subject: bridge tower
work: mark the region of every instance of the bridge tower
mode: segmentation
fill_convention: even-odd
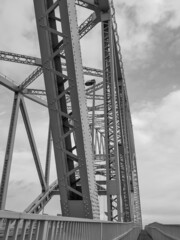
[[[107,202],[106,214],[108,221],[121,222],[132,222],[142,225],[138,177],[131,116],[125,78],[114,7],[113,0],[34,0],[34,5],[41,58],[34,57],[10,52],[0,51],[0,60],[36,66],[37,68],[19,85],[13,83],[3,76],[0,76],[0,84],[14,92],[14,98],[1,182],[0,193],[0,210],[6,209],[6,203],[9,180],[11,169],[13,151],[19,108],[21,111],[37,170],[42,191],[39,195],[23,212],[38,215],[55,194],[59,194],[62,216],[92,219],[99,219],[99,196],[103,196]],[[45,171],[43,171],[24,98],[32,100],[48,109],[49,117],[49,131],[47,143],[47,151]],[[97,24],[101,24],[102,54],[102,69],[91,68],[83,65],[81,54],[80,39],[90,32]],[[52,146],[54,151],[57,175],[57,180],[49,184],[50,162]],[[90,9],[92,13],[79,27],[77,20],[77,7]],[[43,73],[45,89],[33,89],[29,87]],[[83,76],[90,76],[94,79],[86,83]],[[88,106],[91,101],[93,106]]]

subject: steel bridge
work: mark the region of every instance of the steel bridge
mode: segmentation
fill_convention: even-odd
[[[0,190],[0,239],[42,240],[65,239],[90,239],[94,240],[125,239],[130,240],[147,239],[139,236],[142,226],[141,209],[136,158],[131,117],[120,46],[113,0],[34,0],[34,6],[41,58],[4,51],[0,51],[0,60],[35,66],[35,70],[19,84],[0,73],[0,84],[13,92],[14,97],[5,154]],[[21,213],[6,210],[7,195],[13,155],[13,151],[19,111],[21,111],[40,183],[41,191],[31,204]],[[45,164],[45,171],[43,169],[27,108],[26,98],[47,108],[49,115],[49,125]],[[82,62],[80,40],[94,28],[97,24],[101,24],[102,58],[102,69],[84,66]],[[154,239],[179,239],[180,231],[178,226],[168,226],[155,223],[146,227],[146,232]],[[55,195],[59,195],[61,216],[51,216],[41,214],[44,208]],[[90,16],[78,26],[77,17],[77,8],[84,8],[90,10]],[[57,178],[54,182],[50,183],[51,153],[54,149]],[[31,84],[35,82],[43,74],[45,89],[31,88]],[[106,202],[103,211],[105,219],[101,219],[102,214],[100,208],[101,202],[100,197],[104,198]],[[85,81],[86,76],[90,76],[91,80]]]

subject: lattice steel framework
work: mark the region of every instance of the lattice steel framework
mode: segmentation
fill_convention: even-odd
[[[141,212],[137,168],[133,134],[130,111],[118,34],[113,2],[106,0],[34,0],[35,15],[37,26],[41,58],[8,52],[0,51],[0,60],[30,65],[37,67],[23,82],[17,85],[4,76],[0,74],[0,84],[14,92],[14,99],[5,156],[0,191],[0,209],[5,209],[9,179],[11,168],[13,149],[19,108],[21,111],[34,159],[42,190],[39,196],[25,209],[25,213],[40,213],[45,206],[49,202],[53,195],[60,195],[62,215],[95,219],[99,217],[99,208],[98,195],[107,198],[107,216],[110,221],[134,222],[141,225]],[[25,102],[24,97],[29,99],[48,108],[50,121],[48,137],[45,172],[43,172]],[[101,21],[102,31],[102,55],[103,70],[82,66],[80,46],[80,39],[95,27]],[[94,11],[78,28],[76,12],[76,5]],[[52,145],[54,148],[57,176],[57,180],[50,185],[49,181]],[[40,89],[28,88],[43,72],[45,90]],[[93,80],[93,86],[84,87],[84,75],[95,77],[98,81]],[[92,100],[92,106],[88,105]],[[101,176],[100,180],[95,176]],[[88,147],[92,144],[92,148]]]

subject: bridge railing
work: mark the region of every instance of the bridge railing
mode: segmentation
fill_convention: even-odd
[[[63,217],[59,216],[39,215],[23,213],[19,213],[8,211],[0,211],[0,239],[11,239],[15,240],[19,239],[24,240],[26,239],[31,240],[72,240],[111,240],[109,239],[117,240],[121,239],[126,240],[137,240],[140,231],[140,227],[131,223],[117,223],[102,221],[72,218]]]
[[[148,233],[153,239],[154,240],[179,240],[180,238],[180,225],[171,225],[155,223],[153,223],[151,224],[146,226],[145,228]]]

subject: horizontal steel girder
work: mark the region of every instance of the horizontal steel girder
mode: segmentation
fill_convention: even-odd
[[[10,52],[0,51],[0,60],[13,62],[26,64],[29,65],[37,66],[41,66],[41,59],[39,58],[29,56],[15,53]]]
[[[33,56],[23,55],[19,54],[10,52],[0,51],[0,60],[13,62],[17,63],[30,65],[37,66],[42,66],[42,62],[40,58],[32,57]],[[83,68],[84,75],[88,75],[93,76],[102,77],[103,73],[101,69],[92,68],[85,66]],[[66,65],[62,63],[62,66],[66,67]],[[42,68],[41,71],[39,75],[42,74]],[[64,68],[64,71],[66,71],[66,68]]]

